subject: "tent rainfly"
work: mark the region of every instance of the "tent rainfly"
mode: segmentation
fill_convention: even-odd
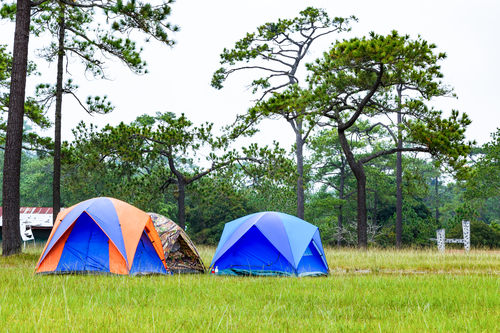
[[[270,275],[301,276],[328,275],[329,270],[322,245],[318,228],[303,220],[287,214],[276,212],[262,212],[249,215],[230,222],[225,225],[221,238],[210,266],[211,274],[226,275]]]

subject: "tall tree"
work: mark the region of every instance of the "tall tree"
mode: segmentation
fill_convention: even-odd
[[[86,9],[93,15],[95,10],[100,10],[110,25],[112,32],[102,35],[110,45],[115,47],[130,43],[130,39],[113,38],[112,33],[117,32],[127,34],[134,30],[143,32],[170,45],[174,42],[168,36],[167,31],[174,31],[179,29],[166,21],[171,11],[170,2],[154,6],[148,3],[143,3],[132,0],[125,3],[119,0],[102,1],[94,0],[88,0],[81,2],[76,2],[68,0],[57,1],[45,0],[32,1],[26,0],[19,0],[15,3],[2,5],[2,17],[15,18],[16,22],[14,49],[14,55],[7,136],[4,170],[10,175],[3,182],[4,204],[4,230],[6,230],[6,237],[3,242],[4,256],[19,252],[21,248],[19,230],[19,167],[21,152],[23,111],[24,106],[27,62],[30,27],[30,13],[32,8],[42,11],[53,3],[60,8],[68,7]],[[80,45],[96,50],[97,46],[92,41],[84,38]],[[93,65],[99,67],[103,64],[99,61]],[[47,15],[51,15],[50,11]]]
[[[32,30],[37,36],[48,31],[56,41],[38,51],[38,55],[50,62],[57,61],[57,77],[55,86],[47,85],[42,85],[43,100],[48,103],[55,99],[54,169],[53,196],[54,220],[60,209],[61,140],[62,104],[63,94],[70,94],[75,97],[83,108],[89,113],[99,113],[104,114],[114,110],[110,103],[105,101],[107,97],[87,97],[87,107],[80,101],[75,93],[78,87],[72,84],[70,79],[63,87],[64,67],[64,59],[73,56],[80,60],[84,66],[85,70],[95,77],[107,78],[103,58],[117,58],[137,75],[146,73],[146,64],[141,58],[140,54],[142,50],[137,50],[135,43],[128,38],[121,38],[117,28],[103,29],[100,24],[95,28],[94,19],[95,11],[93,7],[79,7],[69,6],[60,2],[47,2],[38,6],[38,10],[32,19]],[[138,30],[146,34],[148,38],[152,37],[172,46],[173,41],[154,31],[146,31],[140,28],[138,29],[131,26],[129,30]],[[161,16],[156,12],[160,21],[165,20],[167,16]],[[178,30],[173,25],[170,30]],[[117,15],[124,17],[123,13]]]
[[[9,109],[7,122],[8,126],[2,120],[0,128],[6,132],[4,138],[2,134],[0,141],[5,150],[4,161],[4,167],[3,190],[2,195],[3,199],[2,255],[7,256],[21,252],[21,244],[19,224],[19,209],[20,199],[19,195],[21,150],[25,142],[33,149],[37,149],[39,144],[49,144],[48,139],[42,139],[34,133],[28,134],[23,133],[24,118],[25,112],[29,118],[42,127],[46,127],[50,124],[43,114],[43,110],[30,98],[25,104],[25,85],[27,75],[34,72],[34,65],[28,63],[28,46],[29,34],[22,33],[24,28],[29,28],[30,6],[30,1],[19,1],[18,14],[20,18],[16,23],[16,31],[14,41],[14,57],[7,53],[4,46],[0,47],[0,88],[6,88],[11,91],[7,94],[0,92],[0,108],[3,112],[8,104]]]
[[[345,218],[345,213],[349,198],[356,193],[356,187],[349,164],[343,152],[336,127],[321,131],[312,137],[309,147],[312,152],[308,161],[312,163],[311,167],[314,181],[335,190],[339,201],[335,206],[338,210],[337,221],[337,246],[340,247],[343,236],[343,225]],[[388,134],[384,128],[374,128],[370,138],[360,134],[372,126],[368,121],[360,121],[357,125],[349,130],[348,136],[356,158],[362,158],[385,148],[385,144]],[[373,225],[377,225],[377,203],[386,197],[388,179],[387,175],[392,172],[392,162],[380,157],[378,161],[373,160],[365,166],[368,175],[373,175],[372,180],[368,179],[367,190],[373,193],[373,208],[371,216]],[[335,125],[327,123],[321,125]]]
[[[290,85],[299,85],[299,79],[297,72],[301,63],[305,56],[310,50],[311,44],[320,37],[336,32],[349,31],[349,22],[356,19],[355,17],[347,18],[338,17],[331,19],[324,10],[308,7],[297,18],[280,20],[276,23],[272,22],[259,26],[256,32],[247,34],[247,36],[236,43],[232,50],[225,49],[221,55],[221,64],[228,64],[229,68],[222,67],[213,74],[212,86],[219,89],[230,74],[243,70],[259,70],[265,72],[265,76],[254,80],[251,84],[254,93],[261,91],[260,101],[265,99],[268,94],[277,92]],[[290,114],[287,109],[273,114],[283,117],[291,126],[295,134],[295,150],[297,166],[297,214],[298,218],[304,218],[304,176],[303,153],[304,146],[313,127],[313,122],[305,123],[299,116],[304,110],[293,108]],[[263,117],[270,115],[254,110],[254,112],[241,118],[244,128],[259,121]],[[251,63],[242,65],[237,64],[241,62]]]
[[[14,54],[11,78],[8,123],[6,137],[6,145],[4,161],[3,196],[2,255],[7,256],[21,252],[21,243],[19,218],[20,196],[20,170],[23,128],[24,108],[28,59],[28,51],[31,2],[31,0],[18,0],[17,5],[16,24],[13,50]]]
[[[434,54],[436,46],[421,39],[411,40],[409,36],[401,36],[394,30],[389,36],[383,36],[371,33],[369,37],[351,39],[336,43],[329,52],[308,67],[311,72],[309,79],[312,85],[312,93],[305,94],[304,100],[314,106],[313,116],[320,114],[335,122],[343,151],[357,181],[358,214],[357,219],[358,247],[367,247],[366,174],[363,165],[378,157],[399,152],[423,152],[432,154],[438,161],[458,170],[464,166],[466,157],[472,143],[464,143],[466,126],[470,124],[470,120],[465,113],[460,117],[458,111],[453,110],[449,118],[442,118],[442,112],[427,107],[426,103],[430,98],[450,94],[450,89],[439,80],[442,76],[438,62],[446,57],[444,53]],[[361,134],[370,136],[373,130],[383,126],[392,136],[392,147],[380,150],[360,158],[356,158],[346,132],[356,126],[361,120],[369,118],[379,120],[381,115],[392,121],[385,123],[380,120]],[[402,85],[414,92],[401,101],[394,95],[393,86]],[[393,117],[401,113],[404,117],[399,135],[394,129]],[[403,147],[398,147],[398,136],[403,140]]]
[[[402,154],[403,142],[401,133],[402,129],[401,127],[402,121],[402,114],[398,111],[397,116],[398,135],[397,144],[398,149],[397,154],[396,164],[397,162],[396,171],[396,185],[397,191],[396,195],[397,199],[396,208],[396,246],[399,250],[402,246],[402,219],[403,201],[402,188],[403,184],[402,179],[403,174],[402,163]],[[396,88],[398,101],[398,105],[399,111],[401,110],[402,92],[404,88],[402,85],[397,85]]]
[[[342,242],[342,232],[344,220],[344,207],[346,199],[353,193],[349,191],[348,178],[351,173],[349,166],[342,152],[336,129],[324,130],[312,137],[309,148],[312,152],[309,160],[312,165],[313,180],[335,190],[339,201],[337,207],[338,211],[337,218],[337,246],[341,248]]]

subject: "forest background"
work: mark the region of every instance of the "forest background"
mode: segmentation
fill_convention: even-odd
[[[142,84],[133,77],[121,77],[113,63],[108,70],[117,77],[104,88],[102,81],[78,82],[107,92],[116,107],[110,115],[102,116],[99,122],[113,124],[99,129],[85,124],[91,122],[82,111],[80,118],[73,104],[64,107],[71,111],[71,116],[65,116],[73,121],[84,119],[78,126],[63,123],[64,130],[73,129],[74,138],[62,134],[68,142],[64,147],[61,180],[61,206],[66,207],[95,196],[112,196],[131,203],[144,210],[165,214],[177,222],[179,218],[179,179],[197,179],[185,187],[185,224],[189,233],[197,243],[217,244],[224,223],[253,212],[274,210],[296,215],[296,161],[294,157],[293,136],[284,120],[262,123],[259,133],[231,144],[237,149],[229,156],[225,155],[223,133],[217,126],[201,125],[205,120],[215,122],[218,126],[228,125],[254,104],[250,92],[241,91],[250,81],[247,76],[241,81],[228,81],[226,96],[213,89],[208,93],[196,85],[204,78],[187,64],[182,73],[151,80],[147,75],[140,77]],[[450,237],[460,237],[460,220],[472,220],[473,245],[495,247],[500,245],[500,210],[498,206],[499,167],[500,132],[493,129],[489,140],[484,136],[499,114],[487,106],[474,105],[474,110],[465,109],[473,121],[470,130],[476,122],[489,122],[488,126],[479,125],[481,136],[467,135],[468,139],[480,141],[469,153],[467,162],[468,174],[457,178],[454,173],[437,166],[428,155],[413,153],[403,154],[403,244],[428,247],[436,229],[443,227],[451,232]],[[324,243],[348,245],[356,245],[356,183],[348,167],[341,169],[343,161],[337,131],[327,127],[318,127],[311,132],[304,156],[305,219],[321,228]],[[387,155],[366,165],[368,229],[369,243],[384,246],[395,245],[396,155]],[[36,149],[23,152],[21,184],[21,206],[52,206],[52,188],[53,160],[50,149]],[[190,63],[198,63],[214,72],[218,67],[218,56],[224,47],[231,48],[235,42],[264,22],[295,17],[302,7],[293,12],[277,15],[270,10],[251,18],[253,23],[223,40],[230,40],[209,55],[201,42],[197,46],[207,57],[191,52]],[[353,31],[323,37],[326,44],[312,45],[308,63],[319,57],[338,38],[362,37],[354,29],[364,18],[356,12],[344,13],[342,8],[339,13],[328,9],[329,15],[358,15],[360,22],[351,24]],[[390,141],[390,133],[379,129],[376,141],[351,134],[358,155],[369,154]],[[155,130],[164,134],[170,129],[177,129],[166,137],[134,141],[117,139],[125,132],[139,139],[143,132],[132,132],[156,124]],[[181,107],[164,101],[171,84],[187,87]],[[174,153],[172,159],[154,144],[171,142],[175,138]],[[453,108],[460,108],[451,97],[449,104],[431,100],[431,105],[449,112]],[[442,62],[446,83],[454,86],[456,72],[446,69],[447,59]],[[449,52],[447,46],[422,32],[424,38],[439,45],[439,52]],[[487,95],[486,86],[478,87],[474,78],[469,78],[470,89],[483,89],[481,95]],[[45,134],[27,120],[24,131]],[[178,48],[158,50],[155,45],[155,51],[170,58]],[[476,57],[486,58],[494,54],[493,50],[482,49]],[[237,102],[226,103],[236,90],[242,98]],[[390,28],[405,33],[403,25],[393,21]],[[340,178],[345,176],[343,195],[339,196]],[[359,128],[370,128],[373,124],[366,118]],[[453,7],[464,15],[467,9],[464,4]],[[279,141],[286,151],[272,146],[273,139]],[[470,45],[460,49],[463,53],[478,49]],[[153,96],[162,96],[156,104],[147,103]],[[149,68],[153,74],[160,65],[154,62]],[[143,58],[147,59],[151,51],[146,44]],[[472,44],[485,36],[469,37]],[[488,116],[478,116],[478,109],[488,112]],[[493,12],[484,9],[480,11],[486,17]],[[482,70],[478,67],[485,61],[477,61],[476,73]],[[50,75],[43,72],[42,78],[47,81]],[[131,94],[126,87],[137,86]],[[462,88],[454,90],[460,98]],[[258,142],[261,147],[251,146],[251,142]],[[180,63],[164,59],[158,62]],[[112,95],[119,83],[119,92]],[[375,31],[386,35],[390,31]],[[202,84],[208,86],[211,77]],[[115,147],[127,147],[125,152]],[[304,61],[301,70],[306,74]],[[191,99],[200,102],[190,105]],[[186,109],[197,109],[194,114]],[[117,120],[126,120],[121,126]],[[220,108],[224,111],[209,111]],[[215,165],[217,170],[209,171]]]

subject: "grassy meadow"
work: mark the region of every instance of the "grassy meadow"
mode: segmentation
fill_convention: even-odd
[[[131,332],[136,331],[157,332],[230,331],[257,332],[294,332],[298,331],[337,332],[363,331],[368,332],[500,332],[500,252],[473,251],[469,254],[457,251],[448,251],[443,254],[435,250],[390,250],[370,249],[366,251],[326,249],[331,272],[330,277],[316,278],[261,277],[217,277],[208,275],[154,276],[131,277],[96,275],[74,275],[44,276],[34,275],[33,271],[42,248],[29,246],[20,256],[0,257],[0,332]],[[199,247],[206,266],[210,263],[215,247]]]

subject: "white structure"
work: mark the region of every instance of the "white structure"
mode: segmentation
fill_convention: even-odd
[[[51,229],[53,226],[53,209],[48,207],[20,207],[20,232],[22,240],[25,246],[27,241],[34,241],[33,229]],[[3,211],[1,206],[0,208],[0,228],[3,224]]]
[[[445,229],[438,229],[437,232],[437,238],[432,238],[429,240],[437,241],[438,250],[441,251],[445,251],[445,243],[463,243],[464,247],[467,252],[470,250],[470,221],[468,221],[462,220],[462,225],[464,238],[462,239],[445,239]]]
[[[23,223],[21,223],[20,228],[21,237],[25,248],[26,244],[26,242],[29,241],[33,240],[34,243],[35,241],[34,236],[31,227],[31,225]]]
[[[22,224],[29,225],[35,227],[41,227],[52,228],[53,224],[53,209],[48,207],[20,207],[20,222],[22,226]],[[0,227],[2,226],[3,218],[3,211],[1,206],[0,208]]]

